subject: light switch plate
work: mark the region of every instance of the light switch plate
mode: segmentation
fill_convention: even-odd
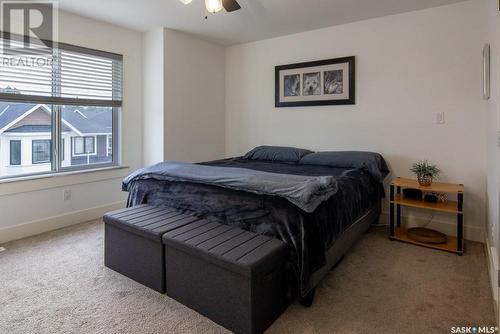
[[[436,124],[445,124],[445,113],[443,112],[437,112],[436,115]]]
[[[71,198],[72,194],[71,189],[64,189],[63,192],[63,201],[67,201],[71,200]]]

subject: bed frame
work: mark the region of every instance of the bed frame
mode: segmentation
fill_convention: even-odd
[[[355,221],[349,228],[345,230],[329,249],[326,255],[327,263],[321,268],[312,274],[310,282],[310,289],[308,295],[300,299],[300,303],[305,306],[311,306],[313,301],[316,287],[326,275],[337,263],[341,261],[344,256],[369,228],[371,224],[376,224],[379,220],[381,212],[381,201],[377,201],[377,203],[362,216]]]

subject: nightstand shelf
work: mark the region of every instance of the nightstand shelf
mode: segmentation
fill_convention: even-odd
[[[457,208],[458,204],[456,201],[448,201],[432,203],[423,201],[424,200],[419,200],[404,198],[401,194],[397,194],[394,199],[393,203],[405,206],[413,207],[432,210],[437,211],[453,213],[459,213]]]
[[[452,236],[447,236],[447,242],[442,244],[432,244],[419,242],[409,238],[406,232],[403,228],[395,228],[395,236],[390,238],[391,239],[420,246],[430,248],[437,249],[445,251],[459,254],[463,254],[463,250],[462,252],[457,251],[457,241],[456,237]]]
[[[390,189],[390,239],[430,248],[451,252],[462,255],[464,251],[463,246],[463,202],[464,186],[460,184],[434,183],[430,186],[420,186],[417,181],[411,179],[397,178],[391,182]],[[457,237],[447,236],[448,242],[441,244],[432,244],[419,242],[408,237],[406,230],[401,227],[401,206],[411,207],[436,211],[455,214],[457,218]],[[457,201],[448,200],[434,203],[416,199],[404,198],[402,191],[403,188],[419,189],[425,192],[451,193],[457,195]]]

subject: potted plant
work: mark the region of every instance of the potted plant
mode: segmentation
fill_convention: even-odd
[[[434,180],[439,176],[440,172],[439,168],[435,165],[430,163],[426,160],[422,161],[419,161],[413,164],[410,170],[417,176],[418,183],[422,186],[430,186]]]

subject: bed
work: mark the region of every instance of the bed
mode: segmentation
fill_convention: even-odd
[[[382,181],[388,173],[387,165],[379,154],[367,152],[322,152],[316,153],[301,149],[263,146],[258,147],[241,157],[200,163],[195,166],[179,166],[183,168],[194,169],[194,174],[203,174],[206,169],[216,174],[215,183],[196,178],[176,177],[162,171],[176,163],[168,162],[135,172],[124,180],[123,189],[129,192],[127,206],[143,204],[172,207],[205,219],[280,239],[290,247],[287,265],[287,290],[289,300],[309,298],[321,280],[380,215],[380,200],[384,195]],[[300,205],[282,193],[290,190],[291,186],[279,184],[278,190],[272,188],[274,184],[274,176],[279,177],[278,181],[304,177],[305,182],[297,183],[301,191],[304,185],[316,180],[320,185],[313,192],[320,197],[314,207]],[[251,180],[262,192],[246,186],[235,187],[231,171],[252,175]],[[221,185],[220,178],[227,179]],[[329,188],[330,193],[324,197]]]

